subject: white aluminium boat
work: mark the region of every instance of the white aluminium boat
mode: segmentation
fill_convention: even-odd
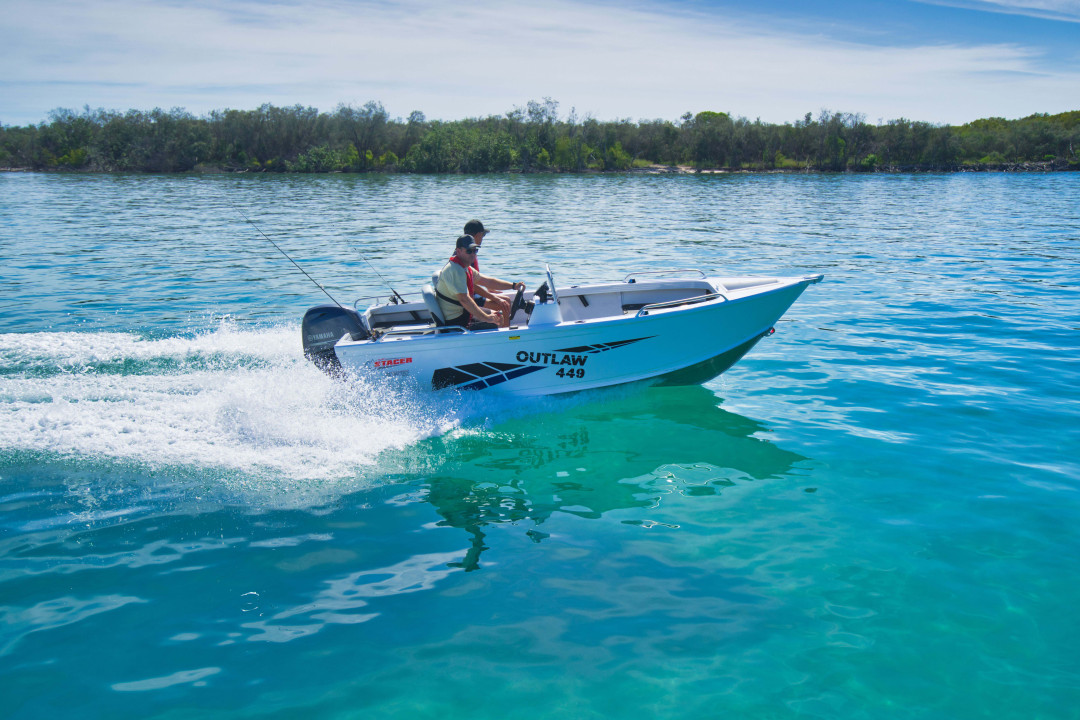
[[[769,278],[753,277],[709,277],[700,271],[657,271],[632,273],[619,282],[555,288],[549,269],[547,282],[536,292],[530,313],[520,291],[514,303],[510,327],[477,332],[443,324],[431,285],[424,286],[423,301],[380,304],[361,310],[331,305],[312,307],[305,316],[302,329],[305,355],[323,367],[367,374],[411,378],[423,388],[481,390],[519,395],[543,395],[583,390],[649,379],[671,384],[698,384],[715,377],[733,365],[766,334],[809,285],[822,281],[823,276]]]

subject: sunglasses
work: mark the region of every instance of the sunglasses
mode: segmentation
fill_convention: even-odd
[[[468,249],[465,251],[469,254],[475,254],[479,252],[479,248],[474,248],[472,249]]]

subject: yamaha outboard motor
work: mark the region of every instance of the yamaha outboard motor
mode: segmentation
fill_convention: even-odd
[[[347,333],[353,341],[363,340],[371,336],[362,315],[355,310],[334,305],[321,305],[309,309],[305,314],[302,324],[303,347],[305,356],[323,370],[330,372],[341,369],[340,363],[334,351],[334,345]]]

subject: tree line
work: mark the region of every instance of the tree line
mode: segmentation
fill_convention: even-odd
[[[323,173],[330,172],[480,173],[624,171],[651,166],[678,166],[699,170],[903,171],[985,169],[1080,169],[1080,111],[1033,115],[1016,121],[990,117],[955,127],[901,119],[870,125],[863,115],[825,111],[789,123],[775,124],[709,111],[683,115],[678,121],[579,118],[574,110],[565,118],[558,115],[558,102],[545,98],[501,115],[452,121],[429,120],[417,110],[405,118],[391,118],[378,101],[358,107],[341,104],[330,114],[310,107],[264,105],[254,110],[222,110],[198,118],[182,109],[141,111],[56,109],[47,122],[21,127],[0,125],[0,168],[84,171],[118,171],[164,173],[230,171]]]

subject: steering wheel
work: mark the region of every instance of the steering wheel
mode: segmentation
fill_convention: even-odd
[[[510,308],[508,320],[511,321],[516,313],[525,306],[524,296],[525,290],[523,285],[522,287],[518,289]]]

